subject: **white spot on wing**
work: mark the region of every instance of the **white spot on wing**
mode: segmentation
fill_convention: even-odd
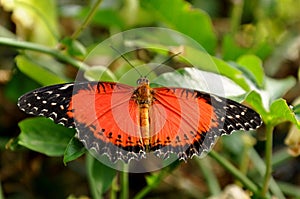
[[[57,89],[61,90],[64,90],[70,87],[71,86],[73,86],[73,84],[67,84],[63,86]]]

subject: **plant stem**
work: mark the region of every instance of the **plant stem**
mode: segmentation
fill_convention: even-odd
[[[236,0],[231,2],[233,2],[233,4],[230,20],[230,25],[231,31],[232,33],[236,33],[238,29],[240,26],[242,15],[243,10],[244,0]]]
[[[102,1],[103,0],[97,0],[97,1],[88,14],[84,21],[77,30],[73,33],[71,37],[73,40],[77,39],[80,34],[82,31],[83,30],[88,26],[96,13],[97,10],[99,6]]]
[[[249,154],[251,161],[252,162],[255,169],[256,169],[260,176],[262,176],[265,174],[266,166],[264,160],[263,161],[257,152],[256,152],[254,148],[250,148],[249,152],[250,152]],[[281,199],[285,199],[285,197],[281,190],[280,189],[275,180],[271,177],[270,183],[269,187],[273,195],[277,197],[275,198]],[[259,179],[259,182],[256,183],[259,184],[261,183]]]
[[[137,194],[135,196],[133,199],[141,199],[145,197],[151,190],[159,185],[161,181],[168,172],[165,171],[167,170],[161,170],[158,174],[154,174],[155,176],[155,177],[151,182],[151,184],[149,184],[145,187]]]
[[[220,164],[233,175],[246,187],[256,195],[258,194],[258,187],[249,179],[242,173],[237,169],[228,161],[224,158],[214,151],[213,150],[208,154]]]
[[[272,155],[273,137],[273,129],[274,129],[273,125],[266,123],[266,137],[265,154],[265,161],[266,169],[261,192],[261,197],[266,197],[267,192],[269,187],[270,177],[271,179],[272,165]]]
[[[116,175],[112,182],[112,184],[110,194],[110,199],[117,199],[117,193],[119,190],[118,186],[118,182],[117,177],[119,175]]]
[[[4,197],[2,189],[1,180],[0,182],[0,199],[4,199]]]
[[[201,170],[206,182],[207,182],[207,185],[210,191],[210,195],[214,196],[215,195],[219,194],[221,190],[220,186],[217,179],[215,175],[212,171],[212,169],[210,165],[210,160],[212,159],[206,158],[202,159],[196,158],[195,161]]]
[[[123,199],[128,199],[129,197],[129,186],[128,177],[129,179],[128,170],[128,164],[123,164],[123,171],[121,173],[121,194],[120,198]]]
[[[133,199],[141,199],[145,197],[150,191],[159,185],[166,175],[167,175],[173,170],[180,164],[178,160],[177,162],[175,162],[161,170],[156,174],[153,174],[153,176],[151,176],[151,180],[147,181],[148,183],[148,185],[141,190],[141,191],[137,193]]]
[[[50,55],[62,62],[67,63],[79,69],[85,70],[89,67],[82,62],[78,61],[75,59],[69,56],[63,54],[59,51],[55,49],[47,47],[42,45],[24,41],[19,41],[15,39],[7,38],[0,37],[0,45],[12,47],[19,49],[29,50],[39,52]]]

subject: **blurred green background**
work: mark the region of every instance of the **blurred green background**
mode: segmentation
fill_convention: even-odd
[[[300,198],[300,161],[298,156],[300,152],[299,112],[299,104],[300,22],[300,0],[164,0],[105,0],[99,1],[83,0],[0,0],[0,164],[0,198],[144,198],[220,198],[237,188],[236,199],[244,194],[248,197]],[[244,100],[262,115],[265,125],[256,132],[238,132],[222,138],[215,147],[215,151],[230,162],[250,183],[246,184],[221,162],[216,161],[217,157],[210,155],[201,160],[194,158],[186,163],[175,164],[162,171],[155,173],[125,175],[106,168],[89,156],[81,156],[85,151],[72,141],[62,143],[63,149],[49,153],[47,139],[55,135],[50,133],[54,131],[60,132],[56,126],[46,129],[43,119],[37,118],[27,121],[42,130],[33,133],[41,134],[41,148],[37,149],[34,144],[30,144],[32,137],[23,127],[29,124],[23,121],[18,127],[18,123],[29,116],[21,112],[16,105],[18,97],[31,90],[46,85],[73,81],[80,67],[84,72],[84,77],[90,80],[94,79],[94,73],[104,72],[101,63],[105,63],[111,55],[105,51],[93,60],[100,67],[91,69],[81,63],[95,46],[116,33],[140,27],[162,27],[172,29],[190,37],[203,46],[209,57],[203,57],[183,45],[183,54],[198,63],[214,63],[219,73],[229,78],[245,90],[245,94],[234,99]],[[151,60],[166,60],[172,50],[170,46],[165,46],[167,50],[163,52],[153,49],[127,54],[130,61],[135,64],[147,63]],[[122,60],[118,60],[109,66],[110,71],[106,70],[102,80],[117,80],[131,68]],[[271,166],[273,170],[270,186],[263,194],[265,167]],[[169,65],[175,69],[190,66],[182,60],[176,59]],[[197,82],[197,77],[182,69],[180,74]],[[160,80],[171,86],[176,76],[171,75]],[[70,155],[66,149],[70,144],[79,147]],[[205,64],[197,68],[215,72]],[[272,162],[264,161],[265,156],[270,158],[270,152],[273,156]],[[158,43],[146,43],[151,47],[155,47]],[[182,49],[178,43],[173,49]],[[76,132],[70,130],[68,138]],[[266,142],[270,137],[274,142]],[[251,190],[251,185],[259,190]],[[290,108],[291,103],[295,108]]]

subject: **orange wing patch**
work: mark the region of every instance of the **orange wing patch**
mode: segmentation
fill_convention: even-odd
[[[108,154],[113,160],[120,159],[127,161],[127,153],[131,152],[131,154],[134,158],[144,151],[144,147],[141,142],[141,137],[139,128],[138,105],[131,99],[134,88],[126,85],[113,83],[106,83],[100,82],[96,84],[91,84],[85,89],[78,88],[74,87],[74,93],[71,100],[68,112],[69,117],[73,117],[78,131],[78,138],[84,143],[88,149],[94,149],[102,154]]]
[[[195,153],[197,154],[201,152],[201,146],[207,133],[213,129],[217,128],[218,124],[214,109],[210,103],[208,95],[207,98],[198,97],[198,92],[192,90],[176,88],[172,89],[166,88],[158,88],[154,90],[154,100],[152,109],[150,110],[151,132],[153,136],[151,138],[151,144],[152,150],[156,150],[164,156],[170,152],[178,153],[180,157],[184,156],[188,156],[185,152],[192,146],[195,144],[200,145],[197,147],[193,147],[192,150],[196,150]],[[160,123],[165,123],[162,127]]]

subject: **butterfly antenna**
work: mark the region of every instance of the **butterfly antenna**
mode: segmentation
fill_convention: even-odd
[[[140,71],[137,70],[135,66],[130,63],[130,62],[119,50],[112,46],[109,46],[114,50],[128,63],[133,69],[137,71],[137,72],[142,78],[142,73],[141,75]]]
[[[146,78],[151,72],[153,72],[155,70],[156,70],[160,67],[167,63],[175,57],[179,55],[180,54],[182,53],[180,52],[175,54],[174,54],[164,61],[157,66],[152,70],[145,75]]]

